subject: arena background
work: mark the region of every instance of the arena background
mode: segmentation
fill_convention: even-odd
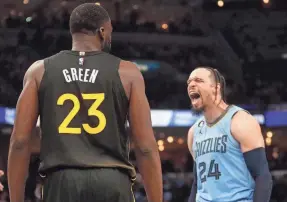
[[[186,92],[186,81],[190,72],[198,65],[209,65],[219,69],[227,78],[228,101],[233,104],[237,104],[250,111],[261,125],[266,144],[267,155],[274,180],[274,186],[272,194],[272,202],[287,202],[287,149],[284,145],[287,141],[287,104],[287,81],[286,77],[287,69],[287,0],[149,0],[104,0],[97,2],[106,8],[110,14],[113,21],[114,30],[112,48],[112,54],[135,62],[141,70],[146,82],[146,91],[152,110],[152,120],[161,155],[164,177],[164,202],[184,202],[188,198],[192,181],[192,171],[193,163],[186,144],[186,137],[188,129],[199,118],[190,111],[190,102]],[[28,67],[35,61],[54,54],[63,49],[71,49],[71,38],[68,31],[69,14],[73,8],[86,0],[0,0],[0,16],[2,20],[0,31],[0,137],[0,168],[6,171],[9,140],[15,115],[15,106],[22,87],[23,76]],[[37,174],[38,158],[36,153],[32,158],[26,192],[27,201],[39,201],[40,195],[40,181]],[[140,175],[134,188],[136,198],[138,202],[146,201]],[[0,202],[9,201],[6,183],[6,189],[0,196]],[[131,160],[135,158],[131,152]]]

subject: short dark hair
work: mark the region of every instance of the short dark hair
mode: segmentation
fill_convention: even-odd
[[[226,100],[226,82],[224,76],[216,69],[211,67],[207,67],[206,66],[202,67],[195,68],[197,69],[201,68],[206,69],[211,72],[211,76],[212,76],[215,82],[215,83],[220,85],[220,90],[221,88],[220,92],[222,99],[224,102],[228,102]],[[214,96],[217,96],[217,84],[216,87],[216,95]]]
[[[69,21],[71,35],[72,34],[77,33],[83,33],[83,29],[84,30],[90,31],[95,33],[105,22],[110,20],[110,18],[108,12],[101,6],[94,3],[84,3],[75,8],[72,12],[70,18],[70,23]]]

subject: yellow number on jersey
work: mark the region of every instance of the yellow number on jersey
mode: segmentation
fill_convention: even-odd
[[[92,127],[88,124],[82,124],[83,129],[89,134],[94,135],[99,133],[103,131],[106,126],[106,118],[104,114],[100,111],[99,112],[98,108],[105,98],[105,94],[103,93],[99,93],[97,94],[82,94],[83,99],[86,100],[95,100],[94,102],[88,110],[88,115],[97,117],[99,121],[99,123],[96,127]],[[59,135],[60,134],[81,134],[81,128],[76,128],[68,127],[68,126],[72,120],[80,110],[80,102],[78,98],[75,95],[71,94],[62,94],[64,95],[60,96],[57,102],[57,105],[63,105],[66,100],[70,100],[72,101],[74,106],[70,112],[63,121],[58,128]]]
[[[79,111],[80,109],[80,103],[78,99],[75,95],[71,94],[64,94],[60,96],[57,102],[57,105],[63,105],[65,101],[70,100],[72,101],[74,106],[73,107],[72,109],[63,121],[58,128],[58,131],[61,135],[62,133],[73,134],[80,134],[81,132],[81,128],[76,128],[68,127],[69,124]]]
[[[99,120],[99,125],[93,128],[88,125],[90,124],[84,124],[82,125],[85,131],[90,134],[97,134],[104,130],[104,129],[106,125],[106,118],[104,114],[101,111],[97,110],[97,109],[103,101],[104,101],[105,97],[104,93],[101,93],[97,94],[82,94],[84,100],[95,100],[95,101],[89,109],[88,111],[88,115],[91,116],[96,116]]]

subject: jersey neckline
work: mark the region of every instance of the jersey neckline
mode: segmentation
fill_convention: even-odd
[[[83,56],[82,57],[86,56],[90,56],[100,54],[104,52],[100,51],[86,51],[88,52],[82,51],[66,50],[64,50],[60,52],[62,52],[68,54],[79,56]]]
[[[218,118],[212,123],[207,123],[206,121],[207,126],[210,128],[217,124],[218,123],[224,118],[227,113],[233,106],[234,105],[228,105],[228,106]]]

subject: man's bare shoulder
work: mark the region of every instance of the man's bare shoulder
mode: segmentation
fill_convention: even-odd
[[[37,69],[45,67],[44,66],[44,60],[39,60],[37,61],[36,61],[28,68],[32,71],[37,71]]]
[[[124,60],[121,60],[120,65],[119,71],[126,76],[129,77],[134,80],[137,79],[141,79],[142,77],[142,75],[140,71],[137,66],[133,62]]]
[[[260,126],[256,119],[250,114],[245,111],[238,111],[234,116],[231,122],[231,132],[234,138],[239,142],[241,146],[241,150],[244,152],[249,151],[255,148],[264,147],[264,140],[262,135]]]
[[[257,121],[252,115],[247,112],[243,110],[239,110],[233,117],[231,123],[231,129],[239,130],[243,130],[247,128],[254,127],[259,127],[259,125]]]
[[[41,71],[44,70],[44,62],[43,60],[39,60],[39,61],[34,62],[28,69],[26,72],[25,76],[34,77]]]
[[[133,71],[139,71],[139,70],[136,65],[136,64],[130,61],[125,60],[121,60],[120,64],[120,68],[121,68]]]
[[[35,62],[28,68],[28,69],[25,74],[24,79],[24,85],[25,83],[28,79],[35,79],[37,83],[38,88],[39,87],[41,80],[45,70],[44,67],[44,60],[39,60]]]

